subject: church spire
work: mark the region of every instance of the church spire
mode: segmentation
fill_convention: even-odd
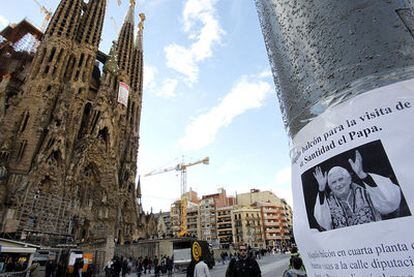
[[[138,25],[138,34],[135,42],[135,46],[133,52],[133,59],[131,65],[132,65],[131,74],[131,82],[132,88],[135,92],[139,93],[137,92],[142,89],[140,84],[142,83],[143,69],[143,38],[144,22],[146,18],[144,13],[139,13],[140,21]]]
[[[77,40],[81,43],[89,44],[97,48],[99,44],[102,32],[103,24],[106,8],[106,0],[92,0],[87,4],[85,12],[82,18],[78,33]]]
[[[136,196],[137,198],[141,198],[142,197],[141,188],[140,176],[138,176],[138,182],[136,192]]]
[[[135,47],[133,48],[140,50],[138,51],[142,51],[143,49],[143,38],[144,22],[146,19],[146,17],[144,13],[139,13],[140,21],[138,25],[138,32],[137,37],[135,43]]]
[[[138,176],[138,183],[136,191],[136,201],[138,208],[138,214],[141,214],[143,210],[142,209],[142,202],[141,198],[142,196],[141,191],[141,187],[140,176]]]
[[[124,23],[125,25],[125,23],[129,23],[133,25],[134,25],[134,13],[135,7],[136,3],[135,5],[135,0],[131,0],[130,3],[130,7],[125,18]]]
[[[139,14],[140,20],[138,27],[138,33],[133,51],[131,65],[131,86],[132,92],[130,96],[131,108],[131,113],[129,114],[130,130],[132,130],[134,137],[138,137],[141,116],[142,96],[143,72],[143,33],[145,17],[146,16],[142,13]]]
[[[82,0],[62,0],[59,5],[52,18],[45,33],[45,37],[55,36],[68,38],[73,39],[77,31],[78,26],[81,15],[81,11],[84,3]]]
[[[118,46],[117,50],[119,59],[118,63],[120,70],[129,75],[131,66],[130,67],[130,63],[132,58],[133,45],[134,35],[134,22],[135,4],[135,0],[130,0],[130,6],[127,13],[122,27],[120,33],[118,40]]]

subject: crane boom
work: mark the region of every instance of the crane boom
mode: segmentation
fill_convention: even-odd
[[[180,171],[181,179],[181,196],[180,211],[181,215],[180,226],[180,231],[178,235],[180,237],[187,235],[187,210],[188,200],[185,194],[187,191],[187,168],[200,164],[204,164],[209,165],[209,156],[194,162],[186,163],[182,162],[172,167],[168,167],[160,169],[156,169],[144,175],[144,177],[156,175],[168,172],[175,170],[176,171]]]
[[[116,33],[119,29],[118,25],[114,17],[112,15],[110,18],[112,22],[114,29],[114,30]]]
[[[180,171],[185,170],[189,167],[199,164],[203,163],[204,164],[209,164],[209,157],[207,157],[205,158],[191,163],[187,163],[187,164],[183,162],[178,164],[174,166],[158,169],[153,170],[149,172],[142,176],[146,177],[160,174],[172,171]]]
[[[51,12],[37,0],[33,0],[39,7],[41,12],[44,14],[44,17],[41,28],[43,30],[45,29],[47,24],[51,18],[52,16],[52,12]]]
[[[174,167],[169,167],[161,169],[157,169],[153,170],[150,172],[142,176],[145,177],[146,177],[160,174],[168,172],[175,170],[177,170],[177,166],[172,166]]]
[[[38,0],[32,0],[40,7],[38,8],[42,8],[42,6]]]
[[[182,163],[178,165],[180,170],[185,169],[192,166],[203,163],[204,164],[209,164],[209,157],[204,157],[206,158],[190,163],[186,164]]]

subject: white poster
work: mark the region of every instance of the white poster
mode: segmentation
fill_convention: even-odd
[[[292,176],[294,204],[294,233],[308,276],[366,277],[393,276],[414,276],[414,168],[414,80],[408,80],[370,91],[331,108],[313,120],[301,130],[293,140],[293,147]]]
[[[123,105],[126,107],[128,106],[129,88],[129,87],[126,83],[120,82],[119,85],[118,99],[118,103],[119,103]]]

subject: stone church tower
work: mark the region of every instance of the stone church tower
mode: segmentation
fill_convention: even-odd
[[[107,55],[99,51],[107,0],[89,0],[87,4],[82,0],[62,0],[52,18],[31,63],[24,64],[17,70],[11,72],[0,81],[0,169],[0,220],[1,233],[10,237],[39,243],[86,242],[113,237],[119,242],[129,241],[135,238],[140,220],[136,198],[135,182],[137,171],[137,158],[142,98],[143,70],[143,51],[142,42],[144,17],[142,13],[137,37],[134,42],[134,26],[135,2],[131,3],[118,38]]]

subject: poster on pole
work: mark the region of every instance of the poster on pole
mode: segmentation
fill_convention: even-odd
[[[294,233],[308,276],[351,276],[413,276],[414,268],[414,129],[414,80],[408,80],[372,90],[332,107],[305,126],[295,137],[292,144],[292,183],[294,207]]]
[[[128,106],[129,88],[129,87],[126,83],[122,82],[120,82],[119,85],[118,98],[118,102],[126,107]]]

